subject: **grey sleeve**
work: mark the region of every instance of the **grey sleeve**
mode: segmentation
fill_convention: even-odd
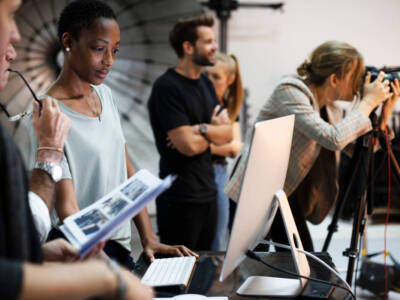
[[[293,114],[295,114],[295,130],[301,131],[305,135],[318,143],[325,148],[333,151],[342,150],[345,146],[358,137],[366,133],[372,129],[370,120],[359,109],[355,109],[340,121],[332,125],[322,119],[319,114],[310,103],[309,97],[300,89],[291,85],[283,84],[278,87],[274,92],[271,102],[268,107],[283,116]]]
[[[0,258],[0,294],[2,299],[7,299],[11,300],[15,299],[19,299],[22,287],[22,280],[23,276],[22,267],[21,263],[3,258]]]

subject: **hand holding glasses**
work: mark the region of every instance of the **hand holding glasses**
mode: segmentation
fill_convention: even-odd
[[[26,80],[20,72],[16,70],[9,68],[8,71],[16,73],[24,82],[26,86],[27,86],[33,97],[35,101],[37,101],[39,104],[41,110],[42,108],[42,104],[40,100],[39,100],[34,92]],[[26,111],[13,116],[11,116],[5,107],[5,106],[0,103],[0,108],[3,110],[7,117],[9,121],[14,122],[15,122],[21,119],[27,115],[27,113]]]

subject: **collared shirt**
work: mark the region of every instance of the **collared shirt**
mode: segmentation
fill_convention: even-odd
[[[43,200],[39,196],[33,192],[29,191],[28,197],[29,199],[29,204],[32,214],[36,229],[39,235],[40,242],[43,244],[46,240],[49,232],[51,228],[51,221],[49,211]]]

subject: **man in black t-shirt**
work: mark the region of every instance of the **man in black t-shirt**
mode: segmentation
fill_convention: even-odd
[[[157,220],[161,242],[172,244],[183,244],[194,250],[210,250],[215,235],[216,219],[216,190],[209,143],[222,144],[229,142],[232,138],[232,126],[225,110],[219,113],[218,100],[211,82],[202,72],[204,66],[215,64],[215,53],[217,49],[212,28],[214,20],[205,16],[177,23],[170,34],[170,43],[178,55],[179,61],[177,66],[168,70],[155,81],[148,104],[151,123],[160,157],[160,177],[164,177],[171,173],[179,175],[173,186],[157,199]]]

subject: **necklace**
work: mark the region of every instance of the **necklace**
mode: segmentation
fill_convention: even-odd
[[[90,98],[93,93],[94,89],[91,85],[90,87],[90,92],[88,96],[89,97],[86,97],[82,94],[76,96],[68,97],[70,96],[64,97],[59,97],[56,99],[61,100],[77,100],[81,99],[85,101],[87,106],[93,115],[98,118],[99,122],[101,122],[101,113],[102,107],[100,99],[100,111],[96,110],[98,109],[93,109],[92,105],[89,102],[88,98]],[[97,102],[95,97],[93,101],[90,102]],[[94,104],[96,108],[96,103],[94,103]]]
[[[87,104],[87,105],[93,114],[93,115],[98,117],[99,122],[101,122],[101,111],[100,112],[94,109],[93,109],[88,100],[88,99],[90,96],[87,98],[85,98],[85,100]],[[90,95],[91,95],[93,91],[93,87],[91,87],[91,90]],[[95,99],[94,101],[96,101]],[[99,109],[101,110],[101,108]]]

